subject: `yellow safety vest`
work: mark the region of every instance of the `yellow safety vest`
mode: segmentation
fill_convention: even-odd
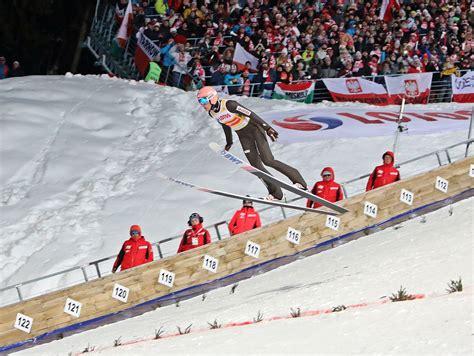
[[[154,80],[152,81],[158,82],[162,71],[160,67],[157,63],[153,62],[150,62],[149,65],[150,65],[150,69],[145,78],[145,81]]]

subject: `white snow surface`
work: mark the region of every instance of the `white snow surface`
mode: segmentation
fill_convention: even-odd
[[[261,196],[267,192],[261,182],[216,156],[208,147],[210,140],[224,144],[223,130],[196,104],[195,93],[187,93],[175,88],[164,87],[107,77],[66,75],[60,76],[14,78],[0,81],[0,239],[2,243],[0,254],[0,288],[115,254],[127,238],[130,224],[140,224],[146,238],[152,242],[184,232],[189,214],[198,211],[208,224],[229,219],[241,202],[190,190],[157,178],[158,172],[202,185],[243,194]],[[322,168],[329,165],[335,169],[337,181],[344,181],[369,172],[381,161],[380,154],[393,146],[393,137],[354,138],[286,145],[272,144],[275,156],[299,169],[311,186],[318,177]],[[397,160],[404,160],[465,139],[468,132],[458,131],[433,135],[415,136],[403,134]],[[243,104],[260,113],[293,109],[305,104],[249,98],[239,98]],[[39,284],[22,287],[25,296],[81,280],[81,272],[49,280],[46,286]],[[433,157],[401,169],[402,176],[414,174],[438,165]],[[279,218],[279,208],[262,215],[264,223]],[[175,254],[177,243],[163,245],[166,254]],[[231,150],[240,156],[244,156],[237,142]],[[451,108],[450,104],[438,104],[429,108]],[[322,103],[314,107],[334,106],[342,104]],[[360,186],[349,187],[351,193],[358,190]],[[456,104],[456,108],[472,107]],[[349,107],[363,104],[344,104]],[[457,153],[464,154],[462,147]]]
[[[178,306],[167,306],[134,318],[108,325],[19,352],[22,355],[64,355],[83,351],[88,345],[95,348],[95,353],[111,355],[226,354],[327,354],[472,355],[473,291],[472,287],[473,215],[474,199],[470,198],[422,217],[348,243],[241,282],[231,295],[230,286],[211,291],[204,300],[200,297],[181,302]],[[311,310],[326,310],[341,305],[348,306],[361,303],[360,307],[349,308],[340,312],[269,321],[274,316],[288,316],[291,309],[301,308],[302,314]],[[386,300],[402,286],[411,294],[425,294],[423,299],[393,303]],[[260,311],[263,316],[263,322],[250,325],[209,330],[208,322],[222,324],[252,321]],[[461,277],[464,288],[462,292],[448,294],[446,290],[448,281]],[[183,329],[192,323],[191,334],[167,337],[177,332],[177,325]],[[163,339],[153,340],[154,330],[161,328],[165,331]],[[124,346],[113,347],[114,340],[120,339]]]

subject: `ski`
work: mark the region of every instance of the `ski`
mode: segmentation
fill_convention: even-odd
[[[286,203],[278,201],[271,201],[260,198],[251,197],[232,193],[217,190],[205,187],[198,186],[191,183],[187,182],[158,173],[158,177],[175,183],[180,185],[200,191],[239,200],[250,200],[256,203],[258,203],[292,209],[329,215],[335,215],[335,213],[330,211],[326,211],[310,208],[300,206]]]
[[[219,154],[230,162],[236,165],[240,168],[256,176],[261,179],[274,183],[282,188],[308,199],[340,213],[348,212],[348,210],[333,203],[319,197],[307,191],[302,190],[297,188],[290,184],[283,181],[252,166],[231,153],[223,149],[215,142],[211,142],[209,146],[212,150]]]

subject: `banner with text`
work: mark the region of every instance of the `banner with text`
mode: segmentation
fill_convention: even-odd
[[[398,108],[378,107],[367,108],[350,106],[342,107],[321,107],[314,106],[288,111],[269,112],[260,115],[280,133],[279,141],[283,143],[304,142],[328,139],[370,137],[394,135],[397,128]],[[402,120],[403,125],[407,128],[406,133],[410,135],[423,134],[429,134],[462,130],[468,130],[471,111],[470,105],[457,104],[440,109],[420,106],[406,108]]]
[[[315,81],[309,82],[301,82],[292,84],[276,83],[272,98],[275,99],[284,99],[301,102],[307,103],[311,103],[313,100]]]
[[[385,77],[386,84],[391,103],[399,105],[405,97],[406,103],[421,104],[427,104],[430,93],[432,78],[432,73],[419,73],[417,74],[408,74],[395,77]]]
[[[453,102],[468,103],[474,103],[474,71],[469,71],[461,77],[457,77],[454,75],[451,76],[452,82],[452,91],[453,95],[452,100]]]
[[[149,62],[155,58],[156,56],[160,54],[160,50],[158,46],[142,33],[138,33],[138,40],[135,52],[135,58],[134,56],[135,63],[139,71],[143,77],[146,76],[145,72],[148,66]]]
[[[335,79],[323,79],[324,83],[331,95],[334,102],[361,102],[376,105],[389,105],[389,98],[387,92],[383,85],[361,78],[337,78]]]

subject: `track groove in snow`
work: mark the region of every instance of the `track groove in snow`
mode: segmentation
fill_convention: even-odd
[[[337,306],[327,309],[311,310],[301,311],[300,317],[294,317],[290,314],[274,316],[266,318],[265,317],[259,322],[255,322],[255,318],[250,320],[220,324],[219,330],[245,326],[254,325],[254,327],[263,326],[270,322],[277,321],[282,321],[310,317],[316,317],[330,314],[346,312],[353,310],[363,310],[367,308],[371,308],[389,303],[393,303],[389,298],[385,297],[377,301],[359,303],[355,304],[350,304],[343,306],[347,309],[341,310],[334,310]],[[120,353],[119,349],[132,345],[143,344],[153,342],[159,342],[154,335],[138,339],[125,341],[118,347],[114,346],[97,348],[87,354],[96,353]],[[208,327],[195,330],[191,328],[191,331],[187,334],[180,334],[179,332],[171,334],[164,333],[160,338],[161,340],[179,337],[195,336],[195,334],[201,334],[209,332],[213,332],[217,329],[211,329]],[[445,292],[439,293],[421,294],[412,294],[410,299],[402,303],[427,299],[438,298],[453,296]],[[462,291],[462,297],[472,296],[472,288]],[[86,354],[82,352],[73,352],[72,355],[78,356]]]

